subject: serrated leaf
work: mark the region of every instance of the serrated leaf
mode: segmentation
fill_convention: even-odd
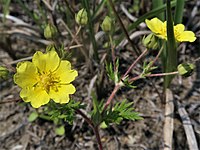
[[[107,63],[106,61],[106,68],[107,74],[110,79],[114,81],[115,79],[115,75],[113,69],[112,63]]]
[[[34,111],[34,112],[31,113],[28,118],[28,121],[31,122],[35,121],[38,117],[38,113]]]
[[[134,108],[132,106],[133,102],[127,102],[125,99],[124,101],[116,103],[114,107],[112,108],[114,109],[110,109],[110,108],[105,111],[108,111],[104,114],[103,118],[103,122],[104,120],[106,124],[107,125],[111,123],[115,123],[118,124],[124,119],[133,120],[137,120],[142,119],[137,112],[134,112]]]
[[[65,130],[64,126],[59,126],[61,127],[57,127],[55,130],[55,132],[56,134],[61,136],[65,134]]]

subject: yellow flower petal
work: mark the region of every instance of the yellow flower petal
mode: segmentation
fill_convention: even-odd
[[[174,32],[177,33],[175,32],[179,33],[182,33],[184,31],[185,27],[183,24],[176,24],[178,25],[174,26]]]
[[[68,61],[61,61],[59,68],[55,71],[55,76],[58,76],[60,80],[61,83],[69,83],[73,81],[78,74],[76,70],[71,70],[71,63]]]
[[[61,85],[56,89],[52,89],[52,87],[49,93],[49,95],[51,98],[52,99],[57,103],[62,103],[60,104],[64,103],[68,103],[69,101],[69,94],[74,94],[76,90],[74,86],[72,84],[69,84],[65,85]]]
[[[178,25],[174,26],[174,31],[175,39],[179,42],[187,42],[185,41],[194,42],[196,39],[195,34],[191,31],[183,31],[185,30],[185,26],[182,24],[176,24]]]
[[[182,32],[180,36],[175,39],[179,42],[187,42],[185,41],[194,42],[196,39],[195,34],[191,31],[186,31]]]
[[[56,70],[60,63],[60,59],[57,53],[53,50],[45,54],[41,53],[43,52],[37,51],[34,55],[32,61],[34,65],[38,68],[40,73],[45,72],[50,72],[48,71],[52,72]]]
[[[164,23],[160,20],[158,18],[154,18],[150,20],[146,19],[145,21],[149,29],[157,36],[163,39],[166,39],[166,22]]]
[[[46,92],[46,91],[40,88],[36,87],[31,87],[33,88],[23,88],[20,93],[20,97],[26,102],[31,102],[32,107],[37,108],[48,103],[50,99],[49,95]]]
[[[37,78],[38,76],[37,69],[32,63],[27,61],[28,62],[24,62],[18,63],[18,64],[16,68],[17,69],[17,73],[14,76],[14,82],[20,86],[22,88],[26,87],[30,87],[37,83]]]

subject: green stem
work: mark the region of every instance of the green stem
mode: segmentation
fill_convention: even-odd
[[[184,8],[185,0],[176,0],[175,15],[174,19],[174,23],[175,25],[182,22]]]
[[[166,76],[177,75],[178,73],[178,71],[173,71],[175,72],[161,73],[155,74],[151,74],[143,76],[139,75],[130,79],[129,80],[130,84],[131,83],[139,79],[141,79],[145,77],[159,77]]]
[[[152,0],[153,8],[154,9],[158,8],[164,4],[163,1],[164,0]],[[164,21],[164,13],[163,12],[161,13],[157,13],[157,15],[156,15],[160,20]]]
[[[115,72],[117,68],[116,69],[115,59],[116,61],[115,52],[113,41],[111,36],[108,32],[109,36],[109,37],[111,48],[112,58],[114,69]]]
[[[93,25],[93,21],[91,17],[92,17],[90,12],[89,1],[87,0],[82,0],[83,4],[83,5],[85,8],[87,12],[88,18],[88,23],[89,33],[90,39],[92,43],[94,55],[95,60],[98,61],[99,61],[99,57],[98,54],[96,41],[95,36]]]
[[[174,34],[174,27],[173,22],[171,9],[171,5],[170,0],[167,0],[167,61],[166,72],[171,72],[176,70],[177,64],[177,55],[176,44]],[[164,85],[164,89],[168,88],[174,76],[166,76],[165,79]]]

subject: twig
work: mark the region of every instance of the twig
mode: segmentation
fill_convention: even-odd
[[[74,37],[74,36],[70,29],[69,28],[62,19],[59,19],[58,23],[59,21],[66,29],[70,34],[72,38],[73,38],[77,45],[81,45],[77,39],[75,38]],[[82,47],[80,47],[80,49],[85,58],[86,61],[90,61],[89,60],[88,56]]]
[[[32,56],[30,56],[25,58],[24,58],[13,61],[8,63],[8,65],[12,65],[17,63],[20,62],[30,60],[32,59]]]
[[[133,42],[132,42],[126,29],[124,26],[124,25],[119,16],[112,1],[113,0],[108,0],[109,4],[111,7],[115,15],[116,16],[121,28],[122,28],[123,31],[130,45],[134,48],[135,46],[133,44]],[[138,51],[136,50],[138,49],[134,49],[135,52],[138,57],[140,55]]]
[[[146,48],[141,55],[136,59],[128,69],[124,75],[123,74],[122,80],[126,77],[131,70],[141,58],[145,55],[148,50]]]
[[[177,101],[178,112],[182,120],[183,125],[186,135],[189,147],[190,150],[199,150],[198,147],[196,139],[192,125],[192,124],[188,115],[184,107]]]
[[[15,102],[17,102],[21,100],[20,98],[11,100],[2,101],[1,100],[0,105],[3,104]]]
[[[137,37],[140,36],[145,35],[151,33],[150,31],[136,31],[132,33],[131,32],[130,39],[132,40]],[[127,46],[128,40],[126,39],[122,40],[116,47],[116,49],[120,49],[124,47],[126,44]]]
[[[67,52],[69,50],[71,45],[72,45],[75,40],[76,37],[77,39],[77,36],[79,33],[81,29],[81,27],[80,25],[76,33],[73,37],[66,50]]]
[[[174,122],[173,118],[174,114],[174,110],[173,95],[170,89],[166,89],[166,96],[165,100],[166,98],[165,111],[165,115],[164,130],[163,129],[164,135],[164,150],[172,150],[172,142],[173,136]]]

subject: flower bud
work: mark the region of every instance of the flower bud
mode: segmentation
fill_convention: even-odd
[[[177,68],[180,75],[184,77],[188,77],[193,73],[195,66],[193,64],[187,63],[182,63],[184,64],[179,64]]]
[[[56,37],[58,32],[56,27],[52,24],[47,24],[44,30],[44,35],[46,39],[51,39]]]
[[[88,22],[88,18],[87,13],[85,9],[80,9],[82,10],[78,10],[80,11],[76,14],[75,19],[78,24],[83,26],[87,24]]]
[[[145,47],[152,49],[157,49],[158,47],[158,43],[157,39],[152,32],[151,34],[150,34],[146,37],[144,37],[142,41]]]
[[[106,16],[101,25],[102,30],[105,32],[110,32],[111,30],[112,25],[112,21],[110,17],[108,16]]]
[[[0,66],[0,79],[6,79],[8,77],[9,71],[8,72],[7,68]]]

